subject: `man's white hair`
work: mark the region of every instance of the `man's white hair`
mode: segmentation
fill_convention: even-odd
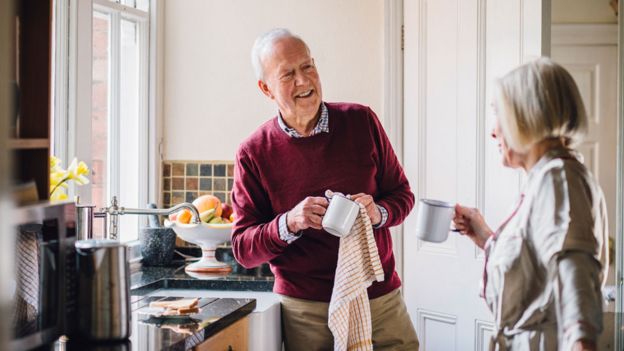
[[[300,37],[293,34],[287,29],[283,28],[275,28],[259,36],[254,42],[251,53],[251,60],[254,71],[258,80],[263,80],[264,78],[263,60],[267,54],[271,52],[275,43],[280,40],[286,38],[295,38],[303,43],[308,51],[309,53],[309,49],[307,45]]]

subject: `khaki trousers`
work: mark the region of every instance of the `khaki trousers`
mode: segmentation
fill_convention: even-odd
[[[327,325],[329,304],[325,303],[282,296],[282,327],[285,349],[286,351],[307,350],[319,351],[324,350],[333,350],[333,337]],[[418,340],[399,289],[397,289],[385,295],[370,301],[370,305],[372,320],[372,337],[374,350],[418,350],[419,345]]]

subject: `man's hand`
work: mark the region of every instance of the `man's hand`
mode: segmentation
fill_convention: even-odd
[[[292,233],[296,233],[307,228],[322,229],[322,219],[326,211],[328,204],[328,200],[324,197],[307,197],[291,210],[287,214],[287,224],[288,230]]]
[[[364,205],[367,211],[368,216],[370,217],[371,223],[374,226],[380,223],[382,218],[381,214],[372,196],[367,194],[359,193],[354,195],[350,195],[350,198],[355,201]]]

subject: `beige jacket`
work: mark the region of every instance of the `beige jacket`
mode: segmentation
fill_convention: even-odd
[[[600,290],[605,281],[608,265],[608,230],[604,197],[600,188],[585,166],[567,150],[559,149],[548,151],[529,172],[517,212],[486,245],[486,260],[485,297],[488,305],[494,315],[497,329],[491,343],[491,350],[569,350],[574,342],[582,338],[595,340],[602,330],[602,302]]]

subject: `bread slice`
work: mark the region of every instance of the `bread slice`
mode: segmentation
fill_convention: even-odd
[[[184,309],[167,309],[164,313],[163,311],[162,316],[182,316],[200,312],[198,307],[192,307],[194,308]]]
[[[190,309],[196,307],[198,304],[199,298],[194,298],[192,299],[186,299],[166,301],[154,301],[150,303],[149,307],[157,307],[176,310],[181,309]]]
[[[182,315],[187,314],[191,314],[200,312],[198,307],[191,307],[193,308],[183,309],[179,309],[177,310],[178,314]]]

